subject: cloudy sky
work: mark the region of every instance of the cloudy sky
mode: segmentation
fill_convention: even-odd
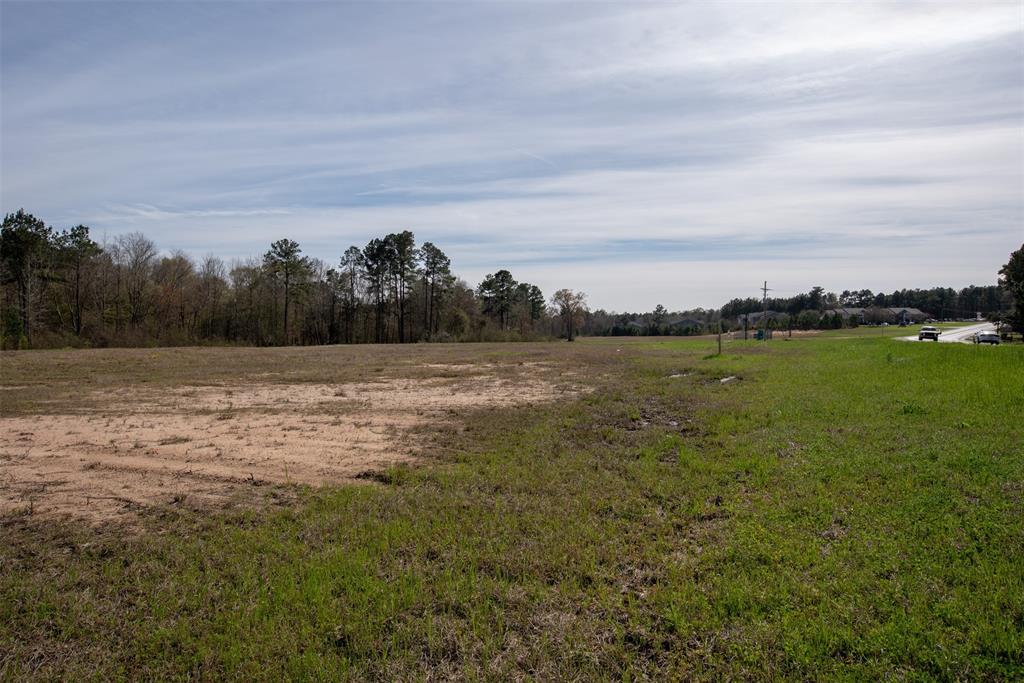
[[[549,292],[562,286],[586,290],[593,306],[619,310],[716,306],[734,296],[756,296],[763,279],[783,296],[820,285],[832,290],[995,283],[996,270],[1024,240],[1024,3],[737,3],[394,2],[354,3],[238,2],[3,2],[2,11],[2,211],[23,207],[60,229],[84,221],[101,237],[141,230],[163,248],[231,258],[259,256],[275,238],[292,237],[311,255],[335,263],[345,247],[403,228],[442,247],[471,285],[502,266]]]

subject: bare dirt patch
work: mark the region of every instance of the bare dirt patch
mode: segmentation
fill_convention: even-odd
[[[332,383],[180,385],[171,387],[148,387],[136,384],[85,393],[77,409],[48,414],[7,415],[0,418],[0,514],[28,511],[43,515],[68,514],[98,522],[124,516],[146,505],[215,506],[253,485],[297,483],[319,485],[350,479],[365,471],[415,459],[419,448],[412,431],[451,423],[467,410],[551,400],[580,388],[556,383],[532,366],[424,364],[428,376]]]

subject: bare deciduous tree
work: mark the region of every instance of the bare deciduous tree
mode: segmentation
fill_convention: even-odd
[[[588,309],[586,301],[586,294],[582,292],[575,292],[570,289],[560,289],[554,293],[551,299],[551,304],[562,318],[566,325],[568,341],[574,341],[574,331],[582,324],[583,318]]]

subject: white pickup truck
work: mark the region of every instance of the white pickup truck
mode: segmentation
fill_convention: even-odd
[[[941,333],[939,329],[933,326],[924,326],[920,329],[918,337],[919,341],[922,341],[926,339],[937,341]]]

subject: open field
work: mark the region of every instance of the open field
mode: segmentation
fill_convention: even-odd
[[[273,483],[330,484],[416,459],[418,433],[453,426],[460,411],[547,401],[588,389],[571,381],[572,372],[542,360],[513,360],[500,354],[464,362],[439,346],[398,354],[386,346],[367,355],[365,351],[190,349],[158,352],[129,350],[10,355],[6,364],[0,450],[0,514],[28,510],[37,515],[69,514],[99,522],[133,514],[142,506],[177,505],[201,508],[233,503],[247,489]]]
[[[0,558],[0,678],[487,679],[1020,679],[1024,665],[1024,347],[896,343],[894,339],[844,335],[838,331],[767,343],[732,342],[716,357],[712,339],[606,339],[557,344],[21,352],[3,355]],[[68,484],[74,467],[90,474]]]

